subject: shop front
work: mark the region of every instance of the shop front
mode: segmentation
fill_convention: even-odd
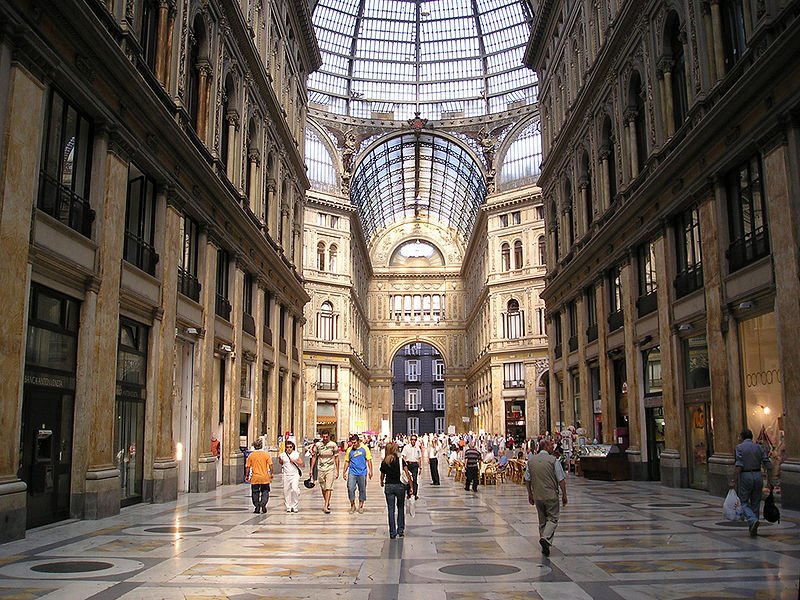
[[[701,335],[683,339],[683,365],[684,369],[686,437],[689,487],[708,491],[709,484],[708,480],[709,476],[708,459],[713,453],[713,416],[711,410],[711,385],[709,368],[707,340],[705,335]]]
[[[525,401],[521,398],[505,401],[505,432],[506,436],[513,436],[514,440],[518,442],[526,438]]]

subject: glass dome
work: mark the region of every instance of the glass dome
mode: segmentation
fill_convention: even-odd
[[[311,107],[337,114],[369,119],[396,120],[411,119],[418,111],[421,117],[434,120],[481,116],[536,103],[536,76],[521,63],[533,16],[527,0],[318,0],[313,12],[313,20],[323,59],[323,66],[309,77],[308,85]]]

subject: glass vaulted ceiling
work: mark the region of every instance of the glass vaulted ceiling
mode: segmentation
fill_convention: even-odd
[[[408,133],[387,139],[372,150],[357,167],[353,175],[350,192],[352,202],[358,209],[365,235],[369,239],[377,232],[395,223],[406,221],[431,221],[456,230],[465,242],[469,236],[479,207],[486,198],[486,188],[480,168],[467,151],[447,139],[424,133],[420,134]]]
[[[522,58],[530,30],[531,13],[528,0],[318,0],[312,15],[323,58],[323,67],[309,77],[308,85],[310,102],[333,113],[364,118],[409,119],[418,111],[423,118],[434,119],[468,117],[496,113],[536,101],[536,81],[534,73],[522,65]]]

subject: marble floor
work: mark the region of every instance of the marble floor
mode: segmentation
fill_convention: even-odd
[[[0,546],[0,599],[174,599],[379,600],[405,598],[417,600],[683,600],[703,598],[797,600],[800,574],[800,512],[784,511],[780,524],[762,522],[758,538],[750,538],[744,524],[727,522],[722,517],[721,500],[699,491],[669,489],[655,483],[590,481],[569,475],[569,505],[563,511],[550,558],[543,557],[538,543],[537,518],[522,486],[508,482],[471,492],[444,476],[440,487],[422,484],[415,517],[408,520],[405,538],[389,540],[385,502],[377,477],[369,484],[365,514],[349,514],[344,483],[337,481],[331,514],[323,514],[319,489],[302,489],[300,513],[285,513],[279,477],[266,514],[252,514],[248,485],[224,486],[213,493],[182,495],[175,504],[130,506],[115,517],[97,521],[73,521],[29,531],[26,539]]]

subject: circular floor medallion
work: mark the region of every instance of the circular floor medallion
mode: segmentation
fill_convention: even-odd
[[[146,532],[151,533],[176,534],[174,533],[195,533],[202,530],[200,527],[178,526],[159,526],[157,527],[149,527],[143,530]]]
[[[31,571],[42,573],[54,573],[61,574],[86,573],[107,570],[115,566],[111,563],[99,561],[79,561],[74,560],[70,561],[61,561],[38,564],[31,567]]]
[[[188,526],[150,524],[152,525],[137,526],[126,528],[121,533],[127,535],[152,536],[204,536],[215,535],[221,532],[223,528],[215,526],[206,525]]]
[[[494,577],[518,573],[522,570],[512,565],[488,563],[479,563],[475,564],[460,564],[444,566],[439,569],[440,572],[450,575],[478,577]]]

